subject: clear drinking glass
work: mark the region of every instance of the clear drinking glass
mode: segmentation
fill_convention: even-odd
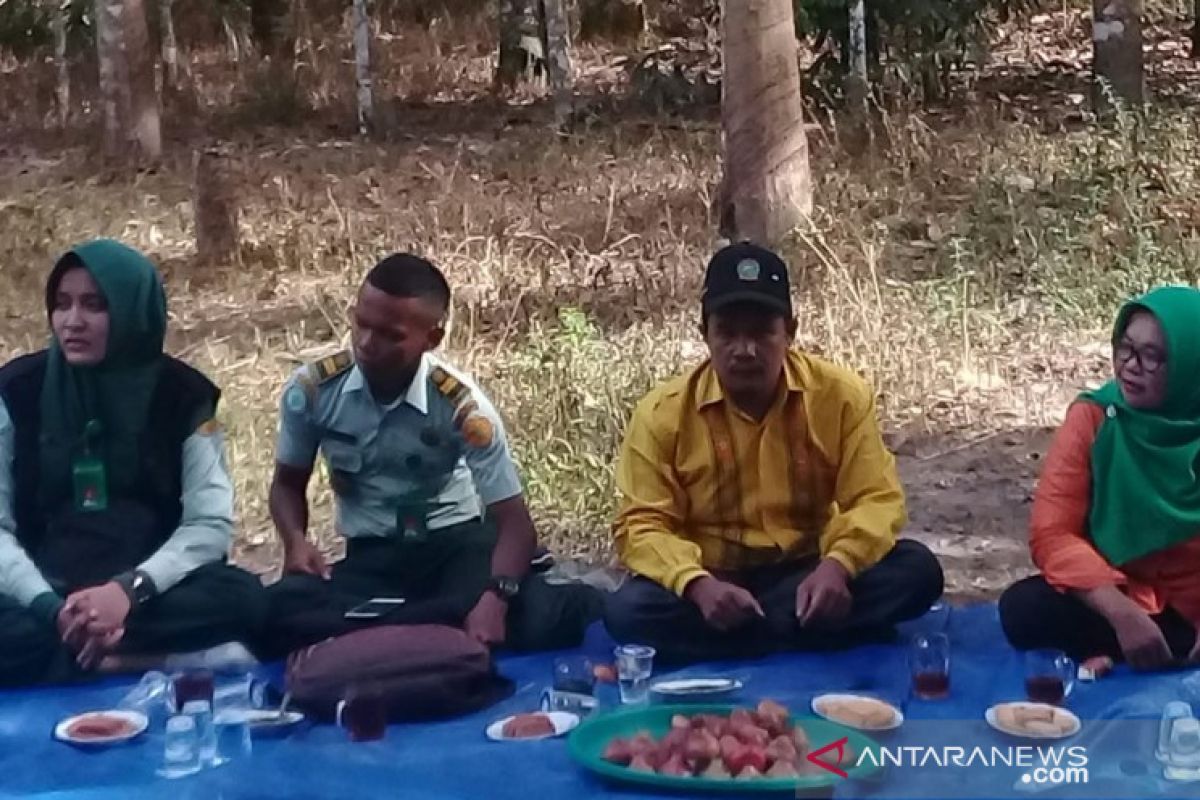
[[[197,773],[200,769],[199,745],[195,719],[191,716],[181,714],[167,718],[163,762],[157,773],[166,778],[176,778]]]
[[[934,633],[914,636],[909,651],[909,661],[914,695],[920,699],[931,700],[942,699],[948,696],[950,691],[950,664],[951,658],[949,638],[943,633]]]
[[[653,660],[657,651],[651,646],[631,644],[616,647],[614,651],[620,696],[622,704],[645,704],[649,698],[649,682],[653,669]]]

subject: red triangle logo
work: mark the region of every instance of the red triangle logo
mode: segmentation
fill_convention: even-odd
[[[806,755],[806,759],[811,763],[823,769],[833,773],[843,778],[848,778],[848,774],[840,766],[845,754],[845,748],[848,743],[848,737],[844,737]],[[830,762],[822,759],[821,756],[836,749],[836,762]]]

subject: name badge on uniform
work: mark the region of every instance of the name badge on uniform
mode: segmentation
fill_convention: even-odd
[[[92,453],[92,446],[100,431],[99,424],[93,420],[85,426],[83,453],[73,459],[71,467],[75,510],[81,511],[101,511],[107,509],[107,479],[106,470],[103,460]]]

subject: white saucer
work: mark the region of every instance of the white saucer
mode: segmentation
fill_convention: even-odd
[[[500,719],[490,724],[485,731],[488,738],[494,741],[514,742],[519,741],[534,741],[561,736],[575,728],[580,722],[579,716],[566,712],[556,711],[552,712],[534,712],[542,713],[549,718],[555,729],[554,733],[531,737],[507,737],[503,735],[503,726],[516,715],[511,716]]]
[[[996,730],[1007,735],[1023,738],[1039,740],[1055,740],[1067,738],[1078,733],[1083,725],[1077,716],[1065,708],[1038,703],[1018,701],[1007,703],[1001,703],[988,708],[985,714],[985,718],[989,725]],[[1017,706],[1029,708],[1053,708],[1057,714],[1066,717],[1071,726],[1066,733],[1056,734],[1038,733],[1007,728],[1000,725],[995,710],[1001,706]]]
[[[54,737],[60,741],[80,747],[97,747],[110,746],[129,741],[139,736],[147,729],[149,722],[145,714],[131,710],[108,710],[82,713],[62,720],[54,727]],[[74,723],[91,717],[105,717],[121,719],[131,724],[130,730],[112,736],[79,738],[71,735],[68,730]]]
[[[868,695],[848,693],[829,693],[820,695],[814,698],[811,706],[813,711],[817,716],[840,725],[864,731],[884,731],[896,729],[904,723],[904,716],[901,710],[892,704],[880,698]],[[893,713],[892,721],[886,725],[873,727],[862,725],[827,714],[824,710],[825,703],[832,701],[847,701],[849,700],[868,700],[881,703],[891,709]]]

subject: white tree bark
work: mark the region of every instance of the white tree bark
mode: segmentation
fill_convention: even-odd
[[[556,121],[561,125],[568,121],[572,112],[572,70],[570,56],[570,30],[566,4],[566,0],[543,0],[543,9],[547,38],[547,65],[549,80],[553,95]]]
[[[104,151],[110,157],[123,157],[126,149],[125,123],[129,117],[129,98],[123,49],[123,7],[120,0],[95,0],[94,12],[99,79],[99,89],[104,129]]]
[[[53,25],[55,48],[56,86],[56,101],[60,126],[66,127],[70,113],[70,68],[67,49],[68,39],[68,24],[71,6],[67,0],[54,0]]]
[[[848,94],[856,112],[860,110],[858,106],[865,105],[867,92],[869,86],[867,66],[866,14],[864,0],[851,0],[849,7],[848,65],[849,69]]]
[[[722,50],[723,54],[722,111],[724,175],[718,201],[723,235],[736,239],[747,239],[771,247],[804,222],[812,210],[812,188],[805,131],[792,0],[724,0],[722,7]]]
[[[371,22],[366,0],[353,0],[353,34],[357,95],[358,122],[360,133],[365,134],[370,130],[374,120],[372,79],[370,54],[371,36]]]
[[[179,64],[178,49],[173,20],[173,8],[174,0],[159,0],[162,59],[164,67],[164,77],[166,85],[176,90],[179,86]]]
[[[161,114],[155,76],[155,58],[149,35],[147,15],[143,0],[124,0],[123,25],[122,29],[130,105],[131,134],[137,150],[137,158],[156,162],[162,155]]]

